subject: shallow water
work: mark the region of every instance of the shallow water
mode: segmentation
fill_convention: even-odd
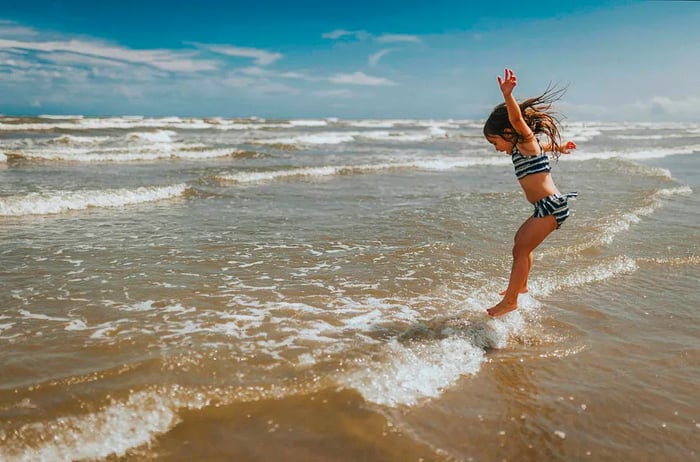
[[[479,121],[295,121],[113,118],[0,119],[0,284],[0,460],[146,459],[175,460],[692,460],[700,453],[698,291],[700,275],[700,125],[569,123],[563,136],[576,140],[580,150],[554,164],[553,176],[561,191],[579,191],[572,217],[538,249],[528,295],[521,296],[519,311],[492,321],[484,313],[507,282],[513,233],[532,210],[518,189],[509,161],[481,139]]]

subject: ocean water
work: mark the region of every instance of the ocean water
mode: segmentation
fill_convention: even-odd
[[[44,116],[0,119],[0,461],[73,460],[402,461],[581,460],[687,461],[700,459],[700,124],[566,122],[562,134],[580,147],[553,165],[553,176],[561,192],[578,191],[571,218],[537,250],[528,294],[521,296],[517,312],[490,320],[484,310],[498,301],[509,274],[513,234],[532,211],[519,189],[509,159],[483,140],[480,120],[294,120]]]

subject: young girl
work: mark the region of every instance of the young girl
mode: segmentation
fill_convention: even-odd
[[[500,316],[517,309],[518,294],[527,292],[527,282],[533,259],[533,250],[554,230],[560,227],[569,215],[568,198],[575,197],[577,193],[559,194],[550,174],[550,164],[546,151],[553,152],[556,159],[560,153],[567,154],[577,146],[571,140],[561,146],[558,122],[549,111],[551,103],[559,99],[564,92],[550,87],[541,95],[518,104],[512,93],[518,81],[512,69],[505,69],[504,78],[497,77],[505,102],[495,107],[484,126],[484,136],[497,150],[511,156],[515,169],[515,173],[528,201],[534,205],[534,214],[521,225],[514,238],[513,263],[508,288],[499,295],[504,295],[501,302],[487,310],[490,316]],[[541,145],[536,136],[542,134],[548,139],[547,143]]]

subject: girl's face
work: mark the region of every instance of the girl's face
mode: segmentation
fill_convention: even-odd
[[[513,141],[507,139],[502,136],[498,135],[490,135],[486,137],[486,140],[494,146],[497,151],[502,152],[509,154],[513,149],[514,145]]]

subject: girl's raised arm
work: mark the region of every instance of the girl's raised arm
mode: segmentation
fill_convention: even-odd
[[[517,83],[517,78],[513,70],[506,68],[504,71],[504,78],[498,77],[498,83],[504,98],[510,122],[518,136],[517,143],[518,147],[523,154],[536,154],[540,151],[536,139],[532,131],[523,118],[520,107],[512,93]]]

